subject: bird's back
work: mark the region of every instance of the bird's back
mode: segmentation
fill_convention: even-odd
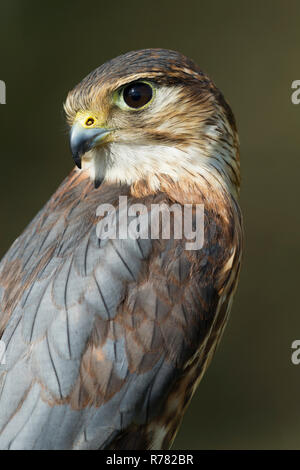
[[[133,449],[144,448],[168,448],[173,439],[185,409],[203,372],[209,362],[226,320],[239,267],[240,253],[240,222],[229,200],[226,212],[227,226],[206,203],[204,247],[196,252],[184,250],[183,240],[117,239],[100,240],[97,235],[97,208],[101,203],[116,205],[120,194],[128,197],[129,205],[137,201],[126,186],[107,185],[93,190],[85,175],[74,171],[64,182],[48,203],[10,249],[0,264],[1,334],[6,346],[6,364],[0,366],[0,448],[24,449],[97,448]],[[162,192],[143,199],[146,206],[156,203],[170,203],[170,196]]]

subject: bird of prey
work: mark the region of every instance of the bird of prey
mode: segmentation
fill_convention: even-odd
[[[89,74],[68,95],[65,105],[67,120],[70,125],[70,147],[77,165],[9,250],[0,264],[0,337],[6,348],[5,360],[0,366],[0,449],[167,449],[171,446],[188,405],[214,353],[227,321],[238,279],[242,250],[242,223],[238,200],[240,182],[238,138],[234,116],[223,96],[211,80],[194,62],[177,52],[161,49],[148,49],[127,53],[104,64]],[[190,207],[195,227],[196,205],[203,206],[203,243],[199,249],[187,249],[186,236],[176,237],[173,227],[168,238],[162,236],[163,221],[158,223],[158,237],[100,237],[97,229],[104,217],[98,207],[113,207],[120,216],[120,196],[127,200],[128,210],[137,204],[146,207],[150,215],[156,206]],[[170,217],[175,222],[181,217],[175,210]]]

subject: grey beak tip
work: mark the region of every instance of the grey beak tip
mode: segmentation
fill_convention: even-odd
[[[89,130],[85,129],[81,129],[77,127],[72,128],[70,136],[70,146],[74,161],[78,168],[81,169],[82,165],[81,164],[81,160],[83,155],[94,147],[97,141],[97,138],[101,138],[107,134],[107,129],[91,129]]]
[[[80,170],[82,167],[81,161],[81,157],[77,154],[73,154],[73,158],[76,165]]]

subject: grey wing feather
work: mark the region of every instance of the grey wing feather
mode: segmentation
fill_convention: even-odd
[[[215,292],[205,278],[205,270],[209,263],[204,259],[213,254],[203,250],[203,261],[194,277],[194,290],[190,284],[191,265],[195,266],[195,260],[185,256],[181,247],[175,249],[172,240],[156,246],[156,253],[151,257],[154,247],[150,240],[98,240],[94,218],[100,194],[92,191],[89,201],[82,198],[83,186],[74,184],[66,193],[63,186],[10,249],[0,264],[0,334],[6,345],[6,363],[0,366],[0,449],[93,449],[109,447],[118,435],[133,423],[144,425],[157,412],[174,381],[182,369],[185,360],[195,352],[201,338],[209,331],[217,301]],[[222,246],[212,247],[217,256],[225,251]],[[204,278],[202,291],[195,286]],[[187,333],[189,325],[193,325],[191,338]],[[203,304],[197,295],[205,299]]]
[[[41,213],[15,243],[2,261],[0,268],[3,280],[3,271],[16,266],[17,259],[22,261],[22,274],[14,281],[25,284],[39,264],[43,267],[36,272],[33,280],[24,288],[4,328],[2,339],[6,345],[6,363],[0,366],[0,445],[1,449],[62,448],[100,448],[112,439],[120,429],[130,423],[137,402],[142,402],[145,391],[156,373],[156,368],[140,377],[129,373],[124,340],[106,339],[103,351],[109,361],[113,362],[114,372],[125,385],[109,400],[98,408],[90,407],[75,409],[70,406],[68,399],[80,374],[81,359],[92,332],[96,316],[108,324],[115,318],[118,306],[125,293],[126,282],[133,281],[138,278],[142,258],[147,256],[151,247],[148,241],[104,241],[99,248],[95,227],[78,242],[71,243],[70,237],[76,233],[76,227],[65,229],[65,222],[52,215],[45,225],[45,230],[38,234],[37,227],[41,222]],[[55,247],[47,263],[42,263],[45,253]],[[1,305],[8,308],[4,298],[5,290],[1,285]],[[61,245],[65,237],[67,248]],[[58,237],[64,232],[63,240]]]

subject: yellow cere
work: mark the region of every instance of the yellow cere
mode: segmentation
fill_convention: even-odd
[[[101,119],[100,121],[99,119],[100,118],[93,113],[87,112],[78,112],[75,119],[75,122],[79,123],[85,128],[103,127],[103,123]]]

